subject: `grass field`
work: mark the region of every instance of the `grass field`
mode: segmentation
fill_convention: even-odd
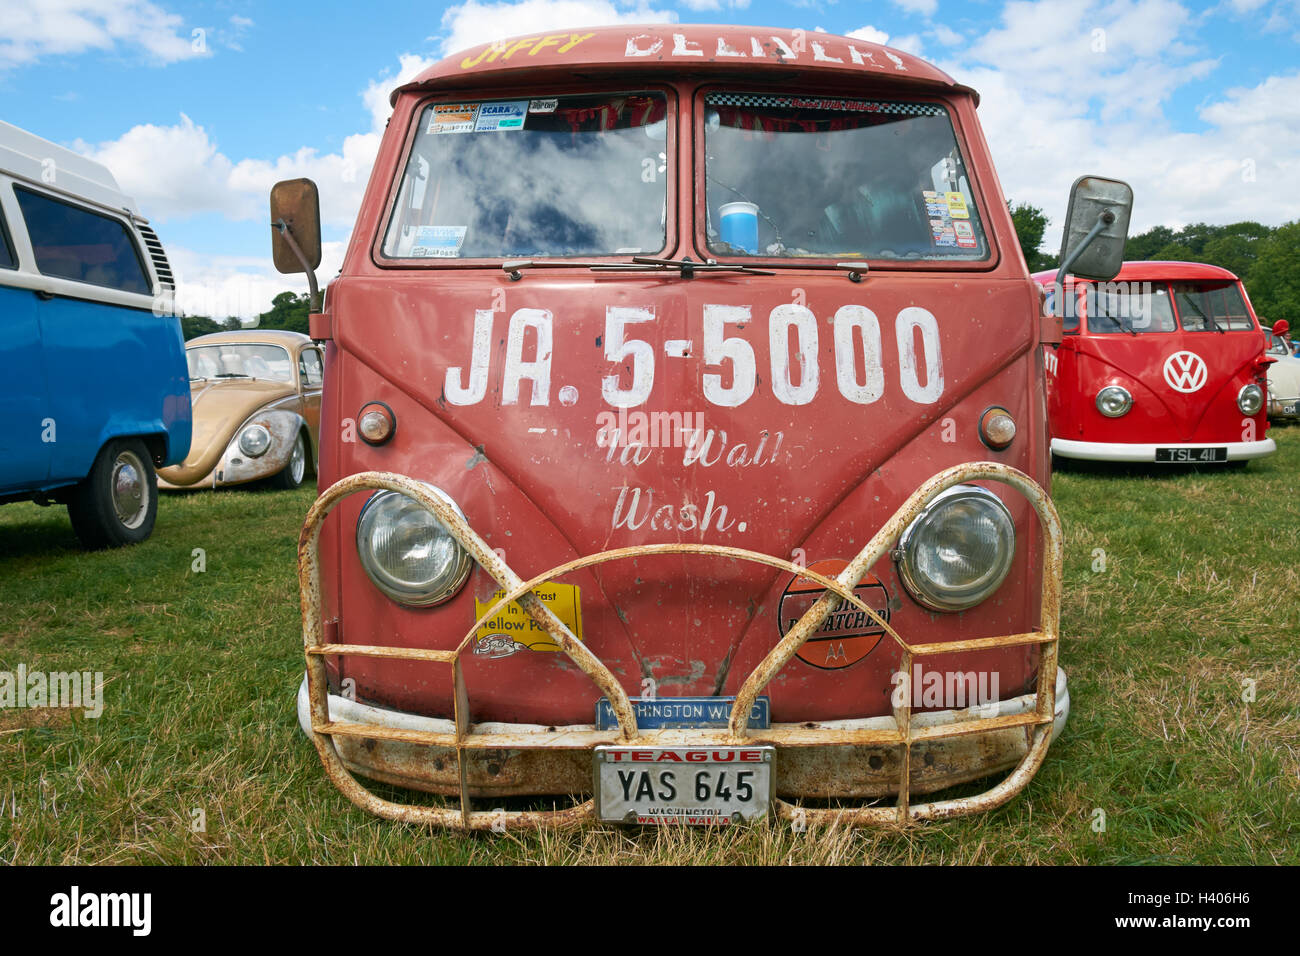
[[[1067,531],[1062,661],[1069,674],[1073,710],[1065,732],[1024,794],[991,814],[895,831],[792,831],[782,824],[717,832],[572,831],[534,835],[452,835],[383,821],[352,807],[327,781],[315,753],[297,727],[292,704],[302,672],[294,561],[298,525],[315,492],[232,492],[166,497],[152,541],[132,549],[87,555],[78,549],[63,508],[0,507],[0,671],[103,671],[106,680],[104,717],[96,720],[62,709],[0,709],[0,862],[35,863],[767,863],[1300,863],[1300,496],[1300,428],[1274,429],[1280,452],[1243,470],[1166,473],[1080,470],[1057,473],[1053,491]],[[194,573],[195,548],[203,549],[207,570]],[[202,833],[191,828],[197,810],[206,818]]]

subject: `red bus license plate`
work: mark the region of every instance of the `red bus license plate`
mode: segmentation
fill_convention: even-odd
[[[595,750],[595,794],[597,817],[604,822],[661,825],[721,826],[760,819],[767,814],[772,799],[773,746],[735,747],[671,747],[601,746]]]

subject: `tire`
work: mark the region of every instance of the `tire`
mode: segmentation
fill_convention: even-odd
[[[303,433],[299,430],[289,460],[285,467],[269,480],[272,487],[284,490],[292,490],[298,488],[303,482],[307,466],[307,453],[306,442]]]
[[[150,454],[141,441],[133,439],[118,439],[109,442],[101,449],[87,477],[75,487],[66,505],[75,532],[85,548],[93,550],[135,544],[149,538],[155,524],[158,498],[156,473]]]

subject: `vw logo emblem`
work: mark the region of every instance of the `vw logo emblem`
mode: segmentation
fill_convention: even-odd
[[[1206,384],[1208,372],[1205,362],[1196,353],[1184,350],[1173,354],[1164,362],[1163,375],[1170,387],[1179,392],[1186,393],[1196,392]]]

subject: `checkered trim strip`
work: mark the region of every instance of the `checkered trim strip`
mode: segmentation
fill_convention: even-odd
[[[933,116],[944,115],[944,109],[937,104],[855,100],[830,97],[728,93],[707,94],[706,103],[713,106],[760,108],[809,109],[822,109],[831,111],[881,113],[901,115]]]

